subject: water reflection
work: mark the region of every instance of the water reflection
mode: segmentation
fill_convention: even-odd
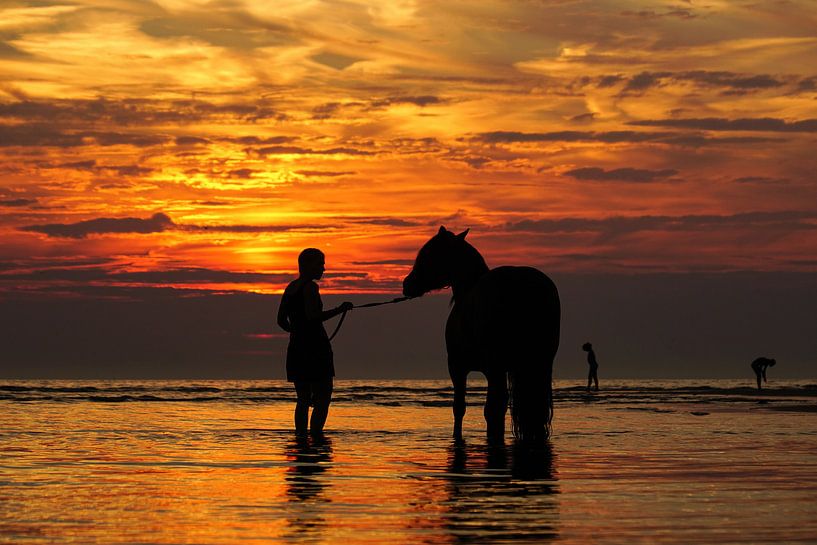
[[[558,492],[553,452],[550,443],[535,448],[514,443],[510,448],[504,444],[467,444],[455,441],[449,448],[447,483],[449,498],[445,503],[448,511],[445,517],[447,530],[456,542],[520,540],[535,542],[549,541],[558,537],[558,502],[555,496]]]
[[[332,443],[329,437],[299,437],[287,445],[285,454],[289,465],[285,477],[287,500],[288,498],[287,513],[290,530],[287,534],[287,538],[292,541],[301,541],[305,539],[319,539],[327,525],[325,517],[326,504],[332,501],[328,492],[329,484],[325,477],[325,472],[331,467],[332,457]]]

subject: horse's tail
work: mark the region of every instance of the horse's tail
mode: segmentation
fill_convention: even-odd
[[[552,360],[546,366],[521,366],[508,372],[509,400],[513,434],[516,439],[525,442],[542,442],[550,436],[553,413]]]
[[[516,439],[525,442],[541,442],[549,438],[552,429],[551,424],[553,416],[553,364],[559,344],[560,334],[560,302],[555,285],[546,277],[547,282],[543,284],[546,288],[538,304],[528,311],[527,318],[524,322],[527,326],[520,329],[520,335],[514,344],[516,353],[508,370],[508,382],[513,434]]]

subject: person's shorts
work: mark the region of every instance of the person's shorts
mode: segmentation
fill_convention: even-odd
[[[314,381],[298,380],[294,381],[297,397],[299,402],[308,402],[310,406],[314,406],[322,404],[329,404],[331,400],[333,389],[333,379],[330,377],[324,380]]]

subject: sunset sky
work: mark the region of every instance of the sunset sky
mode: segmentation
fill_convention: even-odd
[[[0,297],[64,300],[82,297],[125,299],[141,289],[176,288],[180,297],[189,292],[276,294],[293,277],[298,250],[315,245],[328,253],[323,293],[395,293],[421,244],[442,224],[454,230],[471,228],[470,238],[491,265],[527,263],[552,274],[814,273],[817,269],[817,14],[813,1],[477,1],[445,2],[96,0],[55,2],[5,0],[0,9]]]

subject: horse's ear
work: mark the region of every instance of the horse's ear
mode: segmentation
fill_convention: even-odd
[[[462,232],[455,236],[459,239],[462,240],[464,240],[465,239],[470,230],[470,228]]]
[[[438,234],[442,234],[448,231],[446,229],[444,226],[440,226],[438,233]]]

